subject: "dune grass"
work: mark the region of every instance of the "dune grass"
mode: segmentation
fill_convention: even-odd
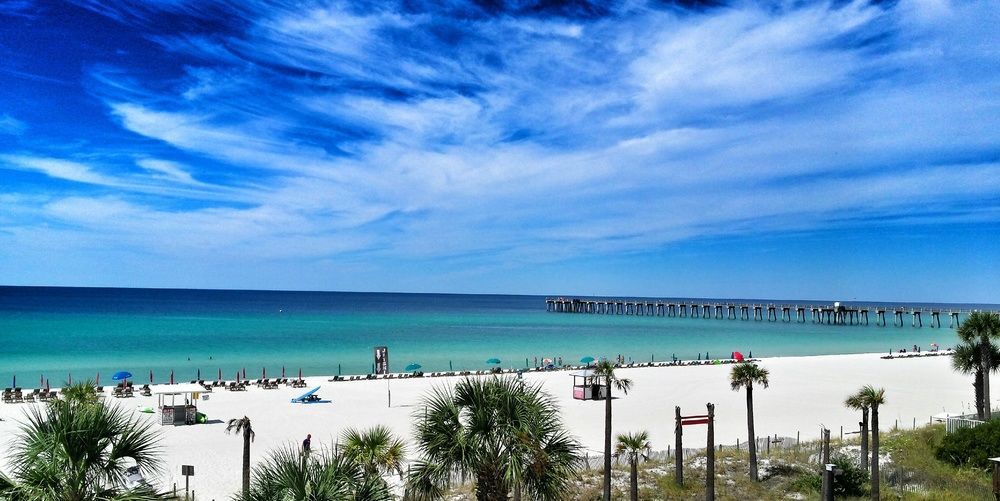
[[[881,498],[887,500],[918,500],[973,501],[991,498],[991,473],[979,469],[954,467],[937,459],[934,454],[945,433],[943,425],[933,425],[916,429],[882,432],[882,457],[888,456],[889,462],[883,464]],[[754,482],[749,479],[746,451],[725,450],[716,452],[716,496],[717,500],[784,499],[819,500],[819,466],[817,462],[818,442],[803,442],[800,447],[777,449],[761,456],[761,482]],[[703,454],[685,459],[684,486],[677,486],[674,481],[672,461],[648,461],[641,464],[639,470],[639,498],[645,500],[685,500],[704,499],[705,475]],[[567,499],[593,501],[601,500],[602,472],[600,468],[580,472],[580,476],[567,495]],[[613,475],[613,499],[628,499],[628,466],[615,464]],[[854,440],[835,440],[830,444],[833,454],[858,442]],[[462,496],[469,490],[460,488],[453,492],[452,500],[474,499]]]

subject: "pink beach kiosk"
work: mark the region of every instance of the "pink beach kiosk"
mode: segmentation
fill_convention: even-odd
[[[166,385],[153,391],[158,400],[158,410],[161,425],[192,425],[197,423],[198,415],[197,402],[200,394],[205,393],[205,389],[201,386],[196,384],[177,384],[175,385]]]
[[[601,378],[595,374],[595,370],[587,369],[571,373],[573,380],[573,398],[579,400],[601,400],[605,399],[607,395],[606,388],[601,382]]]

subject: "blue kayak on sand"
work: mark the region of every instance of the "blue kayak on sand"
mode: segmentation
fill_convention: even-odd
[[[330,400],[323,400],[315,393],[321,388],[318,386],[300,396],[295,398],[291,399],[291,403],[301,403],[305,404],[318,403],[330,403]]]

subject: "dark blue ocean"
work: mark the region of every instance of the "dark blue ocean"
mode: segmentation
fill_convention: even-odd
[[[25,287],[0,287],[0,381],[11,381],[16,373],[20,386],[32,386],[47,377],[55,387],[69,378],[106,378],[117,370],[129,370],[141,381],[152,371],[156,382],[164,382],[173,370],[177,380],[216,378],[220,369],[226,379],[245,369],[248,376],[257,377],[265,368],[269,376],[296,375],[300,369],[307,375],[357,374],[371,372],[374,346],[389,346],[391,370],[399,371],[412,362],[429,371],[487,368],[486,359],[500,358],[504,367],[523,367],[548,356],[574,362],[585,356],[622,356],[636,360],[729,356],[732,351],[752,352],[755,357],[875,352],[936,342],[944,346],[954,344],[956,336],[942,317],[943,328],[906,327],[838,326],[778,322],[659,317],[547,313],[543,296],[204,290]],[[833,303],[828,301],[718,299],[723,302],[783,302],[804,304]],[[925,305],[945,308],[998,308],[994,305]]]

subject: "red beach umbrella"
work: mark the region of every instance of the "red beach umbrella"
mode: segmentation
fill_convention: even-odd
[[[299,368],[298,377],[299,381],[303,380],[302,379],[302,370],[303,369]]]
[[[171,370],[169,382],[169,384],[173,385],[174,383],[174,372],[175,371]]]
[[[282,366],[281,377],[283,380],[286,377],[285,372],[285,366]]]
[[[740,352],[734,352],[733,357],[736,361],[740,362],[744,361],[744,355]]]

